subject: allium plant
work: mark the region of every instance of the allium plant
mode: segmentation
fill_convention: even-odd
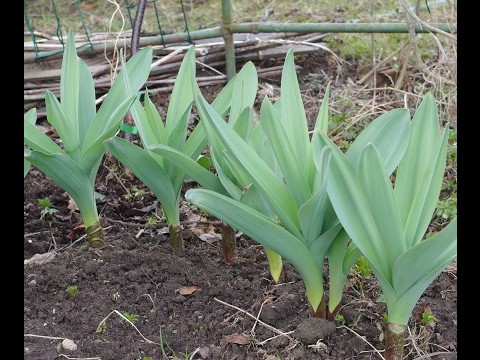
[[[176,79],[168,107],[165,122],[146,92],[143,107],[139,100],[135,100],[130,112],[140,135],[141,147],[116,136],[105,141],[104,146],[156,195],[164,212],[169,228],[169,234],[172,250],[176,253],[184,253],[184,246],[182,228],[180,222],[180,198],[182,188],[187,176],[205,179],[205,185],[217,191],[224,191],[223,187],[217,177],[197,162],[208,143],[203,126],[196,126],[191,133],[187,135],[194,97],[196,67],[195,62],[195,49],[190,47],[184,57]],[[224,116],[229,110],[232,97],[233,86],[226,86],[211,105]],[[164,157],[163,153],[156,148],[165,148],[181,159]]]
[[[386,303],[388,321],[385,339],[385,359],[390,360],[399,360],[403,358],[404,339],[407,326],[415,305],[428,286],[457,257],[457,218],[453,218],[446,227],[439,232],[427,238],[425,236],[437,206],[445,171],[449,130],[447,125],[442,131],[440,124],[435,100],[431,94],[427,94],[416,111],[412,120],[408,146],[396,171],[394,185],[381,158],[381,150],[374,144],[367,144],[361,151],[357,166],[353,166],[339,148],[323,134],[317,132],[314,136],[318,149],[331,148],[330,173],[327,186],[328,194],[337,215],[351,239],[368,261],[379,283]]]
[[[252,206],[247,202],[226,197],[222,194],[206,189],[192,189],[187,191],[186,199],[196,206],[208,212],[234,227],[287,260],[298,270],[305,284],[307,298],[316,316],[332,319],[340,303],[348,272],[360,254],[354,245],[349,245],[349,239],[334,211],[327,194],[327,187],[331,149],[326,146],[320,148],[315,145],[316,137],[310,138],[293,59],[293,52],[289,51],[286,58],[281,81],[281,98],[274,105],[266,96],[261,104],[259,125],[267,138],[280,171],[271,168],[272,162],[267,162],[231,127],[227,125],[205,100],[199,91],[196,95],[196,102],[201,119],[209,134],[214,133],[222,147],[222,155],[231,172],[238,174],[237,178],[243,178],[246,185],[242,196],[260,205]],[[349,161],[356,166],[361,151],[366,143],[373,143],[381,149],[382,160],[391,172],[397,166],[408,141],[409,118],[407,109],[396,109],[378,118],[367,127],[349,148],[348,155]],[[314,127],[316,132],[326,134],[328,126],[328,89]],[[329,303],[327,312],[323,288],[323,265],[327,257],[330,267]]]
[[[189,176],[197,182],[204,188],[218,192],[242,202],[246,201],[257,210],[267,212],[267,208],[262,208],[262,203],[256,202],[251,190],[248,194],[245,190],[250,184],[248,178],[230,169],[227,159],[222,154],[225,148],[220,140],[216,136],[214,131],[208,130],[206,134],[209,146],[209,150],[216,174],[205,172],[202,166],[184,154],[171,147],[162,144],[149,146],[151,150],[167,158],[174,164],[187,172]],[[228,96],[230,106],[226,109],[228,117],[227,123],[238,135],[252,146],[259,155],[269,163],[270,167],[278,169],[275,158],[262,130],[261,126],[255,126],[253,108],[258,86],[258,80],[254,63],[248,62],[242,68],[229,82],[212,104],[213,110],[218,107],[217,103],[226,103],[222,98]],[[235,243],[235,235],[230,227],[222,222],[222,244],[225,260],[229,263],[233,262]],[[282,260],[280,256],[269,249],[265,248],[273,281],[279,282],[282,272]],[[208,124],[200,122],[198,126],[202,129],[208,129]],[[221,111],[221,118],[225,117],[225,112]],[[230,233],[232,237],[227,236]]]
[[[86,231],[89,245],[93,247],[103,247],[106,243],[96,204],[95,183],[97,173],[105,151],[102,142],[115,134],[136,96],[126,90],[126,83],[135,93],[143,86],[148,77],[152,60],[152,47],[146,47],[129,59],[115,79],[97,113],[94,82],[87,64],[77,56],[73,32],[69,31],[62,62],[60,86],[60,101],[48,89],[45,94],[47,120],[57,132],[61,146],[36,127],[29,114],[26,114],[24,122],[24,143],[28,147],[25,151],[25,159],[35,166],[66,192],[75,202],[80,212]]]

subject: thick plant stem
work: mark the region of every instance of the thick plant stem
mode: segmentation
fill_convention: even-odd
[[[326,319],[326,298],[325,294],[324,294],[319,305],[316,310],[317,311],[313,311],[313,317]]]
[[[341,305],[341,303],[339,303],[331,312],[329,308],[327,314],[327,320],[332,321],[334,321],[336,316],[340,309]]]
[[[235,233],[232,227],[227,224],[222,222],[221,225],[221,229],[222,235],[221,242],[223,253],[224,260],[229,264],[231,264],[234,262],[235,258],[236,240]]]
[[[182,230],[180,223],[174,223],[176,224],[169,225],[169,237],[171,246],[174,253],[179,254],[184,254],[185,250],[183,237]]]
[[[404,341],[405,337],[406,330],[406,326],[402,324],[388,323],[387,328],[385,339],[385,360],[402,360],[403,356]]]
[[[99,220],[98,220],[86,228],[87,239],[90,246],[90,247],[95,248],[100,248],[106,246],[106,243],[104,235],[102,226]]]

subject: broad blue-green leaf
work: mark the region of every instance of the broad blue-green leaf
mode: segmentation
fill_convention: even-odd
[[[79,95],[78,120],[78,127],[80,144],[82,145],[87,132],[96,114],[96,99],[95,88],[93,78],[87,65],[84,61],[79,59],[79,68],[80,72],[79,85]]]
[[[318,132],[313,135],[318,137],[318,143],[332,148],[332,154],[330,162],[330,171],[327,186],[328,195],[338,217],[346,231],[361,251],[373,265],[377,267],[379,271],[387,280],[391,281],[391,268],[389,265],[389,260],[385,254],[388,253],[379,232],[371,209],[367,198],[357,180],[357,176],[355,170],[350,162],[341,151],[329,138]]]
[[[150,150],[168,159],[173,164],[182,169],[195,181],[205,188],[221,193],[226,192],[218,177],[209,171],[192,159],[188,157],[183,153],[171,147],[160,144],[149,146]]]
[[[192,106],[190,104],[184,113],[179,116],[182,117],[178,120],[177,125],[168,135],[167,141],[167,145],[177,149],[177,150],[182,151],[184,147],[186,139],[186,134],[188,122],[190,115]],[[169,176],[175,189],[180,189],[184,181],[186,176],[186,172],[184,170],[177,167],[169,161],[164,161],[163,166],[164,170]]]
[[[380,155],[374,145],[370,144],[364,148],[359,160],[357,173],[359,184],[365,195],[374,220],[378,229],[380,236],[383,240],[385,252],[384,255],[389,263],[388,267],[392,268],[394,262],[400,255],[406,251],[405,239],[400,217],[396,204],[393,191],[392,184],[384,166]]]
[[[252,180],[271,202],[271,206],[286,228],[294,234],[299,234],[300,225],[298,217],[298,209],[292,196],[281,180],[272,172],[270,168],[264,166],[264,162],[248,144],[229,126],[223,120],[211,107],[204,99],[201,93],[197,93],[197,101],[196,101],[201,118],[213,128],[222,141],[224,146],[228,148],[237,159],[246,172],[250,174]]]
[[[72,133],[78,137],[79,130],[77,121],[79,112],[79,91],[80,77],[79,62],[77,54],[73,31],[70,29],[67,36],[67,42],[65,46],[62,62],[60,82],[60,101],[64,110],[66,115],[62,120],[62,121],[70,123],[63,125],[68,128],[73,128]]]
[[[286,132],[291,138],[291,144],[298,159],[302,173],[305,173],[305,169],[308,151],[307,150],[310,142],[308,132],[307,121],[301,96],[300,89],[295,69],[293,49],[290,49],[286,55],[281,78],[281,107],[280,118]]]
[[[132,97],[122,102],[110,115],[110,116],[106,121],[107,125],[103,132],[98,134],[96,138],[91,138],[92,143],[84,143],[79,164],[86,174],[96,173],[93,171],[98,163],[99,159],[103,156],[105,150],[102,144],[103,141],[113,136],[117,130],[126,113],[136,98]]]
[[[337,225],[320,234],[319,237],[308,246],[313,256],[316,260],[319,266],[323,266],[324,259],[332,244],[335,240],[339,233],[342,228],[341,224],[337,224]]]
[[[432,269],[435,269],[444,264],[453,261],[457,254],[457,219],[455,216],[444,229],[430,237],[420,242],[403,253],[396,261],[393,272],[393,287],[401,294],[405,292],[418,281],[415,279],[422,277],[422,275],[430,273]]]
[[[186,133],[192,107],[191,104],[184,109],[183,113],[177,113],[178,118],[175,124],[177,126],[171,128],[167,138],[167,145],[168,145],[180,151],[183,151],[186,139]]]
[[[149,130],[153,133],[153,137],[157,141],[154,143],[161,144],[166,144],[167,135],[165,127],[162,119],[160,114],[148,95],[145,91],[144,104],[145,112],[149,125]],[[149,145],[143,144],[144,147],[147,147]]]
[[[248,105],[238,116],[233,126],[234,129],[241,138],[248,142],[250,138],[253,125],[252,110]],[[232,126],[232,123],[228,123]]]
[[[371,143],[375,146],[382,158],[385,166],[389,175],[393,172],[398,165],[404,154],[409,140],[410,120],[408,109],[394,109],[378,117],[365,128],[358,136],[346,152],[346,156],[355,168],[361,153],[363,149],[367,144]]]
[[[186,120],[183,116],[186,111],[194,101],[194,91],[192,79],[195,79],[195,48],[190,46],[185,55],[177,75],[170,99],[166,117],[166,130],[169,137],[173,135],[174,129],[181,128],[186,128],[187,124],[183,125],[184,122],[188,122],[188,117]],[[181,139],[176,140],[169,139],[169,142],[174,143],[179,143],[181,140],[185,140],[185,133],[176,135]],[[178,125],[179,121],[182,125]]]
[[[326,147],[321,150],[323,151],[316,158],[318,173],[318,177],[321,179],[318,183],[318,187],[315,193],[299,210],[299,216],[302,227],[302,232],[309,245],[312,242],[322,233],[323,223],[323,216],[324,218],[327,199],[327,176],[331,152],[331,148]]]
[[[48,122],[54,127],[63,143],[64,148],[66,152],[74,161],[78,162],[80,155],[80,146],[78,128],[73,125],[73,121],[67,117],[70,116],[65,112],[62,106],[53,93],[48,90],[45,93],[45,100]]]
[[[161,166],[150,156],[148,151],[125,140],[117,137],[113,137],[105,141],[104,144],[109,151],[121,162],[142,182],[151,190],[152,190],[160,202],[164,211],[168,223],[171,224],[178,222],[179,218],[178,199],[178,194],[172,184],[170,179]]]
[[[253,128],[251,133],[250,144],[253,147],[255,151],[260,157],[270,168],[279,178],[283,178],[279,165],[272,148],[271,144],[266,137],[260,122],[258,122]]]
[[[33,150],[42,152],[47,154],[60,153],[64,153],[64,150],[59,147],[51,138],[46,135],[27,119],[24,119],[24,144],[28,146]]]
[[[152,62],[152,46],[147,46],[136,53],[127,61],[124,68],[115,78],[113,83],[99,109],[85,137],[84,143],[90,144],[98,138],[99,134],[103,133],[108,123],[106,119],[110,118],[112,113],[127,99],[136,94],[146,82],[150,72],[150,66]],[[122,72],[126,69],[132,92],[126,89],[125,82]]]
[[[332,241],[327,253],[329,273],[329,298],[328,307],[331,312],[340,304],[343,296],[345,283],[346,283],[348,274],[356,259],[356,257],[345,272],[344,268],[345,262],[345,257],[347,245],[350,239],[348,235],[340,224],[338,226],[340,230]]]
[[[412,199],[411,208],[405,226],[405,238],[408,246],[418,243],[423,237],[432,219],[439,198],[445,170],[448,141],[448,128],[446,128],[443,135],[443,139],[439,141],[436,148],[431,157],[430,162],[424,170],[415,198]]]
[[[441,140],[438,115],[436,104],[432,95],[428,94],[422,101],[414,115],[412,122],[410,138],[405,155],[398,167],[396,175],[395,192],[398,205],[403,224],[406,224],[411,209],[422,183],[425,172],[432,160],[433,152],[437,150],[437,145]]]
[[[307,150],[308,151],[307,156],[306,169],[305,171],[308,184],[312,192],[315,192],[319,184],[323,181],[322,176],[317,174],[317,170],[314,159],[313,141],[315,141],[315,137],[311,138],[310,145]],[[330,84],[328,84],[321,104],[315,125],[314,131],[318,131],[326,135],[328,128],[329,104]]]
[[[231,198],[240,201],[242,194],[242,190],[239,186],[236,180],[233,176],[228,165],[223,159],[224,157],[222,153],[219,154],[222,159],[222,163],[218,162],[216,152],[211,153],[213,163],[221,183]]]
[[[307,297],[314,311],[317,309],[323,295],[323,272],[311,255],[310,252],[302,242],[290,233],[259,212],[236,201],[224,196],[208,190],[200,189],[192,189],[187,191],[186,196],[186,200],[233,227],[239,229],[248,236],[268,248],[272,250],[287,260],[299,271],[305,284]]]
[[[297,207],[301,207],[312,195],[307,181],[305,177],[304,168],[301,164],[300,159],[296,156],[295,151],[289,140],[292,134],[287,134],[278,117],[270,101],[265,97],[261,106],[260,113],[261,123],[266,135],[270,142],[280,166],[289,190],[296,201]]]
[[[255,66],[250,60],[240,70],[234,82],[234,86],[230,114],[228,122],[233,126],[242,112],[247,107],[252,108],[256,97],[258,85],[258,78]]]
[[[138,99],[135,99],[133,103],[129,109],[129,111],[133,119],[138,131],[138,133],[142,142],[142,146],[146,148],[151,145],[159,143],[155,132],[151,126],[151,122],[155,121],[156,119],[149,118],[145,108],[143,107]]]
[[[394,269],[394,284],[396,284],[395,290],[398,290],[398,298],[393,305],[388,304],[388,313],[389,321],[393,321],[402,324],[407,324],[415,306],[421,296],[434,279],[456,258],[457,254],[456,227],[456,218],[439,233],[425,240],[408,250],[402,257],[398,259]],[[428,242],[423,246],[424,241]]]
[[[328,128],[329,106],[330,87],[330,83],[328,83],[325,92],[319,111],[314,129],[315,129],[326,135],[327,135]]]
[[[34,151],[26,158],[49,178],[72,197],[80,211],[86,228],[93,224],[98,218],[94,192],[94,188],[90,184],[89,178],[83,171],[68,155],[60,153],[48,154]]]

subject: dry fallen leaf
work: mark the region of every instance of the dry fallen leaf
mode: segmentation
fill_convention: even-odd
[[[222,339],[222,343],[223,342],[233,343],[241,345],[245,345],[250,343],[252,339],[252,336],[247,334],[237,332],[232,334],[224,336]]]
[[[68,202],[68,207],[67,205],[68,209],[72,212],[76,212],[74,211],[78,210],[78,207],[75,202],[71,197]]]
[[[194,286],[183,287],[176,289],[175,292],[177,292],[182,295],[190,295],[199,290],[201,290],[201,288],[197,286],[193,285]]]
[[[50,262],[55,258],[56,254],[55,252],[48,252],[46,253],[36,254],[31,257],[32,258],[26,259],[24,261],[24,265],[31,264],[42,264]]]

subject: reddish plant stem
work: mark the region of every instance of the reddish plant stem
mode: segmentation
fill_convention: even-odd
[[[324,294],[319,305],[316,310],[317,311],[313,311],[313,317],[326,319],[326,298],[325,294]]]
[[[235,261],[235,257],[236,241],[235,233],[232,227],[222,222],[221,225],[221,229],[222,235],[221,242],[223,253],[224,260],[229,264],[231,264]]]
[[[402,360],[403,356],[404,342],[406,330],[406,326],[401,324],[388,323],[385,338],[385,360]]]
[[[332,310],[334,311],[330,311],[330,309],[327,310],[327,320],[332,321],[334,321],[336,316],[340,309],[341,305],[341,303],[340,303]]]

